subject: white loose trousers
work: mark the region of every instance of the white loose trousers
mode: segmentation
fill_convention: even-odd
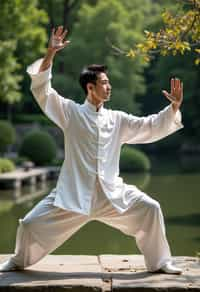
[[[92,203],[91,210],[89,215],[82,214],[62,209],[53,205],[55,197],[55,189],[34,207],[24,218],[19,220],[20,222],[17,232],[15,255],[11,259],[19,266],[24,268],[37,262],[46,255],[53,251],[69,238],[85,224],[94,219],[102,222],[120,230],[126,234],[135,237],[138,247],[144,256],[147,269],[150,271],[154,271],[158,269],[165,263],[170,260],[170,249],[166,238],[164,222],[162,212],[159,203],[138,189],[137,198],[133,198],[133,203],[127,211],[121,214],[113,207],[111,203],[105,195],[97,178],[96,185],[92,198]]]

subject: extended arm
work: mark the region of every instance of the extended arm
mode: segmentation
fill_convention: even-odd
[[[181,113],[179,109],[183,99],[183,86],[178,79],[171,79],[171,93],[166,92],[168,91],[163,91],[163,93],[172,103],[156,114],[150,115],[146,117],[137,117],[126,113],[120,112],[120,133],[121,143],[135,144],[146,143],[151,143],[159,140],[165,137],[182,128],[183,128],[183,124],[181,122]]]
[[[44,58],[38,60],[32,64],[26,69],[31,78],[31,90],[36,100],[41,108],[47,116],[61,128],[64,129],[67,127],[70,117],[71,108],[73,101],[69,99],[63,97],[58,94],[51,86],[51,80],[52,76],[51,72],[53,60],[57,52],[65,47],[70,41],[64,41],[64,38],[67,32],[68,31],[63,31],[63,27],[59,27],[56,31],[53,29],[46,54]]]

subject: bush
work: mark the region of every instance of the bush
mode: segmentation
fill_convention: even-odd
[[[54,140],[52,136],[46,132],[41,130],[34,130],[25,136],[23,140],[19,151],[20,155],[24,156],[28,158],[37,165],[45,165],[49,163],[55,158],[56,154],[56,145]]]
[[[0,153],[4,153],[6,151],[8,146],[14,143],[16,138],[16,133],[14,128],[10,122],[4,120],[0,120]]]
[[[14,157],[10,158],[13,163],[17,166],[21,167],[23,164],[25,162],[29,159],[26,157],[16,156],[18,157]]]
[[[41,114],[15,114],[17,115],[13,115],[13,121],[18,124],[32,124],[34,123],[42,125],[50,125],[50,126],[54,125],[52,121],[48,119],[45,115]]]
[[[120,167],[121,171],[133,172],[137,172],[146,171],[150,170],[151,166],[150,161],[146,154],[139,150],[133,148],[129,146],[124,146],[122,149],[120,159]]]
[[[0,158],[0,173],[10,172],[14,170],[15,169],[15,165],[14,164],[11,160],[4,158]]]

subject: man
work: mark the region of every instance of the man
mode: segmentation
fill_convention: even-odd
[[[65,142],[65,157],[57,183],[56,188],[27,214],[24,219],[20,219],[17,233],[15,254],[6,262],[0,266],[0,271],[9,271],[23,269],[37,262],[43,257],[54,250],[85,224],[94,219],[98,220],[119,229],[124,233],[135,237],[138,247],[144,255],[147,270],[151,272],[159,271],[166,273],[179,274],[183,271],[172,264],[170,250],[166,237],[163,216],[159,203],[154,200],[134,186],[125,184],[119,176],[119,165],[120,149],[123,144],[149,143],[160,139],[174,132],[183,127],[181,123],[181,115],[179,110],[183,97],[183,87],[178,79],[171,79],[171,93],[163,91],[164,95],[170,100],[171,104],[158,113],[147,117],[137,117],[121,111],[115,111],[104,108],[104,102],[110,99],[111,89],[105,66],[99,65],[90,65],[81,72],[80,83],[86,94],[85,102],[81,105],[59,95],[51,86],[51,70],[53,59],[57,52],[70,43],[64,39],[67,33],[61,25],[57,30],[53,29],[46,56],[32,64],[27,70],[32,80],[31,88],[34,96],[42,109],[63,131]]]

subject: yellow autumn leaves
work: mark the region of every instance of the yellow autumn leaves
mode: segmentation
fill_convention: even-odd
[[[187,51],[192,51],[195,55],[195,64],[198,65],[200,64],[200,50],[199,46],[200,42],[200,0],[187,0],[183,3],[188,2],[189,8],[187,11],[182,7],[182,9],[178,11],[176,15],[174,15],[170,12],[166,11],[162,14],[162,18],[164,26],[165,27],[157,32],[152,32],[145,30],[145,38],[143,42],[137,44],[132,48],[131,48],[127,54],[128,57],[133,58],[137,56],[141,56],[145,62],[149,62],[153,56],[158,53],[163,56],[170,55],[183,54]]]

